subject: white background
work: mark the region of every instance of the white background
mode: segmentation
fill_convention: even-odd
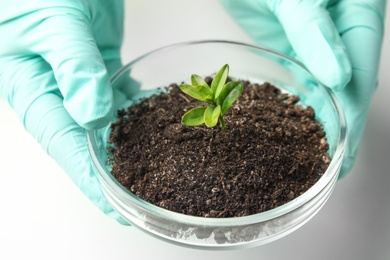
[[[13,112],[5,101],[0,98],[0,259],[182,259],[312,259],[317,260],[340,259],[369,260],[390,259],[390,159],[390,128],[389,117],[390,79],[389,75],[390,59],[390,19],[387,19],[386,34],[382,54],[379,87],[373,100],[366,129],[357,162],[350,175],[337,183],[335,191],[326,205],[314,218],[301,228],[288,236],[270,244],[261,247],[237,251],[219,252],[202,251],[184,248],[168,244],[146,235],[132,227],[122,226],[104,215],[93,206],[55,163],[25,131]],[[192,1],[176,0],[154,1],[132,0],[126,2],[125,40],[122,55],[125,63],[144,53],[167,44],[189,40],[210,39],[226,39],[251,42],[216,1],[204,0]],[[389,15],[390,3],[386,8]]]

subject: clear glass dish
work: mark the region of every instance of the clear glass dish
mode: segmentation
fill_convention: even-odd
[[[330,196],[337,180],[346,145],[346,125],[343,113],[334,95],[308,72],[302,64],[281,54],[259,47],[236,42],[220,41],[199,41],[175,44],[150,52],[122,67],[112,78],[113,87],[119,89],[131,98],[126,105],[131,105],[131,99],[149,95],[159,88],[167,86],[172,83],[188,82],[191,74],[195,73],[205,77],[214,73],[224,64],[229,63],[231,77],[261,83],[267,81],[277,86],[282,90],[300,96],[302,105],[312,106],[316,112],[316,119],[323,123],[330,147],[329,152],[332,158],[328,169],[317,183],[301,196],[277,208],[258,214],[234,218],[206,218],[190,216],[169,211],[146,202],[133,194],[116,181],[110,173],[110,166],[107,161],[108,155],[108,139],[110,132],[110,125],[98,130],[87,132],[89,150],[104,194],[111,205],[128,223],[154,236],[172,243],[195,248],[219,250],[258,246],[273,241],[286,235],[299,228],[318,212]],[[111,122],[115,121],[114,113]]]

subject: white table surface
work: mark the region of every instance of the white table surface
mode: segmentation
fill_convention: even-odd
[[[143,233],[132,227],[125,227],[105,216],[75,187],[67,176],[56,164],[25,131],[13,112],[4,100],[0,100],[0,259],[74,259],[188,259],[294,259],[327,260],[331,259],[362,260],[390,259],[390,125],[389,121],[390,103],[390,79],[389,75],[390,59],[390,17],[387,17],[386,35],[382,54],[379,87],[373,100],[366,129],[356,165],[348,177],[337,183],[335,191],[327,203],[316,216],[300,229],[284,238],[261,247],[236,251],[220,252],[203,251],[184,248],[162,242]],[[124,64],[144,53],[167,44],[189,40],[212,39],[226,39],[251,42],[216,1],[204,0],[193,1],[185,0],[168,0],[162,1],[128,0],[126,4],[125,39],[122,52]],[[389,15],[390,7],[388,3],[387,11]]]

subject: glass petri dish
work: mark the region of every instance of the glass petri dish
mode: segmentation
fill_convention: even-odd
[[[110,124],[103,128],[87,132],[88,147],[103,193],[113,208],[130,224],[151,235],[174,244],[200,249],[221,250],[259,246],[283,237],[302,226],[318,212],[330,196],[337,181],[346,146],[346,123],[343,112],[332,91],[319,82],[301,63],[284,55],[265,48],[238,42],[212,40],[187,42],[170,45],[145,54],[124,66],[112,76],[111,81],[114,89],[120,90],[128,98],[123,107],[129,106],[139,98],[148,96],[169,84],[189,81],[189,75],[196,73],[202,76],[208,76],[227,63],[231,67],[231,77],[258,83],[270,82],[285,92],[300,96],[302,105],[313,107],[316,113],[316,119],[323,124],[328,140],[331,159],[330,165],[318,182],[302,195],[279,207],[268,211],[248,216],[232,218],[205,218],[186,215],[170,211],[146,202],[126,189],[110,174],[111,168],[108,162],[108,140],[110,133]],[[116,115],[112,114],[112,122],[116,121]]]

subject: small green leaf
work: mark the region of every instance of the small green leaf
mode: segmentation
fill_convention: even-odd
[[[195,86],[186,84],[181,84],[180,87],[181,90],[185,93],[194,98],[198,100],[212,104],[213,104],[212,100],[212,96],[209,87],[203,85],[199,85]]]
[[[182,124],[189,126],[196,126],[200,125],[204,123],[204,116],[206,109],[206,107],[198,107],[193,109],[192,109],[183,115],[182,120],[181,119]]]
[[[233,81],[226,83],[222,90],[216,101],[216,104],[222,106],[223,103],[226,98],[233,89],[237,87],[242,83],[238,81]]]
[[[211,94],[212,94],[214,99],[217,99],[225,84],[228,76],[229,71],[229,67],[228,64],[225,64],[218,72],[215,76],[211,84]]]
[[[218,122],[219,117],[221,113],[221,107],[220,105],[216,106],[218,107],[210,106],[205,110],[204,115],[204,121],[207,127],[211,128],[215,126]]]
[[[241,96],[243,89],[243,84],[240,82],[229,82],[233,84],[226,84],[225,87],[226,91],[223,91],[220,96],[222,99],[222,97],[224,98],[217,102],[219,105],[221,101],[221,107],[222,115],[224,115],[235,101]]]
[[[182,116],[182,124],[189,126],[196,126],[204,123],[210,128],[215,126],[219,121],[221,130],[227,129],[223,116],[242,93],[243,89],[243,84],[237,81],[225,84],[228,78],[229,68],[228,64],[226,64],[216,73],[210,87],[203,78],[196,74],[191,75],[191,85],[185,84],[180,85],[180,89],[186,94],[193,98],[207,103],[212,106],[206,107],[198,107],[191,110]]]
[[[193,74],[191,77],[191,81],[193,86],[197,86],[200,85],[209,87],[205,80],[201,77],[199,75]]]

